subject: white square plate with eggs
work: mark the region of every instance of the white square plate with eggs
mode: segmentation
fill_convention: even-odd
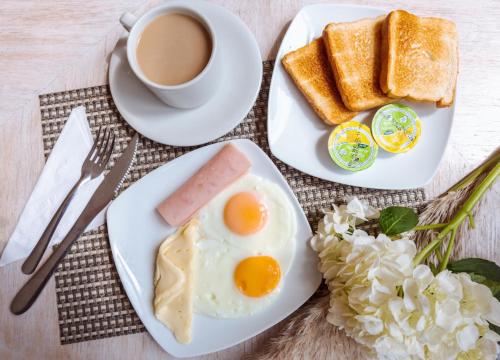
[[[282,320],[303,304],[317,289],[321,281],[321,276],[317,269],[317,255],[308,247],[312,233],[304,213],[288,184],[279,171],[266,154],[255,144],[248,140],[240,139],[231,141],[235,146],[247,156],[252,163],[250,173],[275,183],[283,190],[293,208],[297,225],[295,256],[288,271],[281,281],[281,289],[276,299],[271,305],[251,316],[229,319],[219,319],[194,313],[193,321],[192,342],[184,345],[178,342],[168,328],[155,318],[153,309],[154,287],[153,281],[157,249],[165,238],[177,229],[167,225],[155,210],[156,206],[190,177],[222,148],[225,143],[217,143],[200,148],[169,162],[150,173],[124,191],[111,205],[107,213],[108,232],[115,264],[126,292],[136,312],[151,335],[165,351],[176,357],[184,357],[197,356],[221,350],[237,344],[267,329]]]
[[[431,180],[437,170],[446,148],[452,127],[455,105],[449,108],[436,108],[435,104],[400,101],[395,101],[408,105],[414,109],[421,119],[422,134],[416,146],[410,151],[400,154],[392,154],[380,148],[374,164],[366,170],[353,172],[342,169],[331,160],[327,148],[328,138],[334,127],[324,124],[311,108],[305,98],[296,87],[282,65],[281,60],[286,53],[304,46],[321,35],[326,24],[333,22],[349,22],[371,17],[375,17],[389,13],[389,10],[365,6],[337,4],[316,4],[303,7],[291,22],[278,51],[271,81],[268,106],[268,138],[271,151],[278,159],[305,173],[333,182],[362,187],[382,189],[408,189],[423,186]],[[360,112],[353,120],[359,121],[370,127],[376,108],[371,111]]]

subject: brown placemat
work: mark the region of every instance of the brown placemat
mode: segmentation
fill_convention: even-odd
[[[61,343],[65,344],[133,333],[144,331],[144,327],[132,307],[122,287],[112,259],[105,226],[101,226],[98,230],[83,234],[70,250],[55,273],[57,300]],[[114,157],[119,155],[127,144],[134,132],[125,122],[118,112],[113,102],[108,86],[104,85],[90,88],[40,95],[41,117],[45,157],[48,156],[73,108],[80,105],[85,106],[89,122],[94,135],[99,125],[108,124],[114,129],[116,136]],[[380,207],[396,204],[417,207],[426,199],[422,189],[403,191],[383,191],[342,185],[321,180],[303,173],[270,156],[290,184],[314,229],[322,214],[321,210],[329,207],[332,203],[344,201],[346,196],[353,195],[368,199],[373,206]],[[272,62],[268,61],[263,63],[264,72],[261,90],[254,106],[242,123],[226,135],[215,141],[239,138],[251,139],[270,155],[267,139],[266,121],[269,85],[272,72]],[[123,186],[123,190],[155,168],[195,148],[196,147],[175,147],[163,145],[142,137],[139,144],[136,162]]]

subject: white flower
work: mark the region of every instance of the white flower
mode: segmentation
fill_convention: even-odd
[[[384,326],[383,321],[379,318],[375,316],[371,315],[358,315],[354,317],[362,326],[366,332],[370,335],[375,335],[379,334],[384,330]]]
[[[326,212],[324,218],[320,221],[317,235],[312,238],[311,245],[316,251],[319,251],[332,241],[341,239],[355,228],[355,226],[369,219],[374,219],[379,217],[379,212],[365,201],[362,201],[354,197],[350,199],[349,204],[339,206],[333,205],[333,211],[329,212]]]
[[[413,266],[413,260],[416,254],[416,246],[407,233],[394,240],[382,234],[375,237],[355,228],[356,224],[371,217],[375,212],[364,202],[354,198],[346,206],[334,206],[333,212],[326,213],[318,228],[318,232],[311,241],[311,245],[318,253],[320,260],[320,269],[331,293],[327,321],[345,330],[347,334],[366,347],[378,359],[496,359],[499,336],[489,329],[488,321],[500,326],[500,304],[486,286],[476,283],[466,274],[455,274],[446,270],[434,276],[427,265]]]
[[[468,351],[474,348],[477,340],[479,339],[480,335],[478,328],[474,325],[471,324],[467,325],[456,333],[457,342],[459,345],[462,351]]]
[[[384,235],[380,235],[376,238],[360,230],[355,230],[352,235],[345,235],[346,239],[331,243],[319,253],[321,261],[320,269],[331,291],[331,307],[328,321],[344,329],[359,342],[366,345],[373,345],[375,340],[374,336],[386,331],[384,324],[386,321],[385,317],[391,314],[386,310],[381,310],[390,299],[397,297],[398,287],[402,285],[405,277],[412,273],[411,259],[415,255],[416,249],[414,244],[406,240],[400,240],[392,241]]]
[[[345,208],[347,213],[361,220],[366,221],[370,219],[374,219],[378,218],[380,214],[378,210],[371,206],[365,201],[360,200],[356,197],[348,197],[348,203]]]
[[[459,311],[460,309],[458,301],[453,299],[446,299],[437,303],[436,302],[435,313],[436,311],[435,321],[436,325],[448,331],[454,331],[458,325],[462,322]]]
[[[462,286],[464,295],[461,300],[461,306],[464,313],[471,317],[475,316],[479,314],[484,314],[485,320],[498,326],[500,326],[500,302],[491,296],[491,290],[484,285],[472,281],[469,274],[461,273],[456,275],[457,276]]]

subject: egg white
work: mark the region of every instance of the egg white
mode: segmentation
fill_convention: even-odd
[[[292,205],[283,191],[278,185],[252,174],[248,174],[231,185],[208,203],[198,214],[201,238],[197,243],[198,252],[195,270],[195,293],[194,306],[195,312],[219,318],[231,318],[247,316],[255,313],[270,305],[276,299],[285,276],[293,260],[295,250],[296,220]],[[276,289],[269,294],[259,298],[248,297],[240,292],[233,281],[233,273],[238,263],[246,257],[264,255],[270,256],[277,260],[280,266],[281,274],[280,283]],[[231,196],[243,191],[252,193],[264,203],[268,211],[266,224],[255,234],[243,236],[232,233],[226,226],[224,222],[224,206]]]

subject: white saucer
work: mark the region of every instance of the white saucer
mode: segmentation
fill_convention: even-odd
[[[219,43],[224,72],[217,93],[204,105],[196,109],[184,110],[169,107],[156,98],[135,76],[129,66],[126,56],[126,38],[120,40],[112,53],[109,70],[109,80],[112,97],[118,110],[125,120],[137,131],[146,137],[163,144],[179,146],[192,146],[205,143],[224,135],[240,123],[252,107],[259,92],[262,76],[262,60],[258,45],[253,35],[248,28],[238,17],[222,7],[203,1],[195,1],[174,1],[169,3],[187,3],[200,9],[213,25]]]

